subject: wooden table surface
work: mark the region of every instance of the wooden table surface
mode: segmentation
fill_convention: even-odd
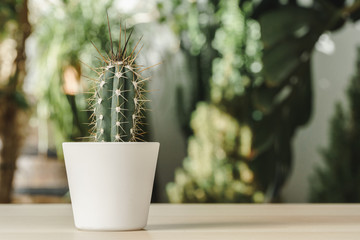
[[[217,240],[234,239],[239,240],[249,239],[254,240],[258,239],[275,240],[283,239],[290,240],[303,239],[308,240],[317,239],[349,239],[360,240],[360,204],[344,205],[309,205],[295,204],[269,205],[219,204],[197,205],[193,204],[187,205],[153,204],[150,209],[148,225],[145,230],[129,232],[86,232],[75,229],[73,222],[71,206],[66,204],[53,204],[41,205],[0,205],[0,240],[80,240],[150,239],[157,240],[198,239]]]

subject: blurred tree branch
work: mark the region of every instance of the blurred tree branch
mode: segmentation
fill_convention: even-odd
[[[14,63],[15,69],[14,73],[8,79],[7,83],[0,87],[0,137],[2,144],[0,155],[0,202],[7,203],[11,201],[12,184],[13,180],[14,172],[16,168],[16,161],[20,153],[26,134],[26,127],[28,119],[28,105],[22,88],[26,72],[25,64],[26,58],[25,47],[25,43],[31,32],[31,27],[28,18],[28,0],[17,1],[7,0],[1,4],[0,20],[2,19],[1,37],[13,38],[16,42],[16,58]],[[11,28],[8,26],[12,24]]]

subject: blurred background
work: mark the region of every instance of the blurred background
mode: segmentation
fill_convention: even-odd
[[[159,141],[161,145],[153,193],[152,202],[194,203],[215,202],[221,203],[304,202],[360,202],[360,20],[360,0],[171,0],[165,1],[87,0],[1,0],[0,8],[0,203],[29,203],[70,202],[61,144],[66,141],[82,141],[88,134],[88,114],[89,80],[93,75],[89,66],[96,66],[99,56],[91,41],[106,53],[110,47],[106,16],[108,12],[113,36],[119,36],[120,23],[128,29],[134,29],[133,46],[142,35],[144,46],[137,63],[148,66],[164,61],[161,65],[153,68],[149,73],[152,79],[148,87],[153,90],[148,96],[151,100],[148,122],[149,141]]]

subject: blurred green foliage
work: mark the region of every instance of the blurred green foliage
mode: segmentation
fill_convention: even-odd
[[[191,125],[194,130],[194,136],[189,139],[188,156],[183,163],[183,168],[176,169],[175,176],[175,182],[167,184],[167,192],[170,202],[176,203],[187,202],[205,202],[210,203],[217,202],[221,203],[236,202],[260,202],[264,201],[264,196],[256,182],[256,177],[253,170],[248,165],[249,156],[251,153],[251,146],[252,134],[249,127],[241,123],[235,118],[214,105],[202,102],[198,104],[197,108],[193,115]]]
[[[181,49],[186,55],[190,68],[192,80],[186,90],[178,86],[176,93],[178,101],[178,116],[186,136],[194,135],[189,142],[188,158],[184,162],[184,168],[177,171],[175,182],[169,185],[168,191],[171,201],[198,202],[220,201],[225,202],[256,202],[278,200],[281,190],[290,172],[292,160],[292,139],[297,129],[309,121],[312,109],[312,91],[311,58],[315,43],[323,33],[340,29],[347,21],[357,21],[360,17],[360,1],[330,0],[297,1],[269,0],[256,1],[240,0],[215,0],[189,1],[158,1],[157,6],[160,13],[160,21],[169,25],[179,37]],[[106,10],[111,15],[115,10],[113,0],[99,1],[62,0],[49,3],[34,23],[36,27],[33,37],[38,53],[28,67],[34,74],[36,95],[38,99],[37,114],[40,121],[40,131],[46,131],[49,117],[55,127],[55,137],[58,155],[62,156],[61,141],[77,141],[87,134],[88,113],[84,111],[87,107],[86,98],[81,92],[88,91],[88,84],[81,75],[92,77],[91,70],[80,63],[80,60],[91,66],[97,66],[90,55],[97,55],[90,41],[94,42],[99,49],[110,49],[106,24]],[[16,40],[30,33],[30,29],[24,29],[26,34],[19,30],[19,15],[16,11],[25,2],[20,0],[3,0],[0,4],[0,40],[12,33]],[[14,76],[15,87],[10,95],[19,107],[27,105],[21,89],[23,83]],[[192,111],[185,109],[183,103],[188,88],[192,93]],[[118,25],[117,19],[110,16],[111,26]],[[8,94],[0,87],[0,99]],[[74,91],[69,91],[69,80]],[[191,112],[195,110],[190,126]],[[199,168],[199,163],[204,164],[204,169]],[[113,35],[117,36],[119,32],[114,31]]]
[[[212,75],[212,61],[220,55],[214,48],[212,41],[215,37],[215,33],[219,27],[219,21],[216,16],[218,8],[218,0],[214,1],[166,1],[162,0],[157,2],[157,7],[159,11],[160,15],[159,19],[161,23],[168,24],[180,40],[180,46],[188,61],[191,80],[190,82],[191,86],[187,86],[186,89],[178,87],[176,93],[177,102],[181,103],[186,102],[185,97],[187,94],[183,91],[192,91],[190,102],[190,111],[186,108],[186,104],[178,104],[177,110],[179,122],[186,137],[191,136],[192,132],[190,125],[191,113],[195,110],[197,102],[202,101],[209,101],[210,97],[210,79]]]
[[[347,4],[343,1],[318,0],[310,1],[293,1],[263,0],[254,6],[253,18],[259,21],[261,28],[261,37],[264,47],[262,61],[264,82],[255,89],[252,100],[255,108],[263,114],[263,119],[253,122],[254,140],[253,146],[257,151],[257,156],[254,160],[258,166],[264,165],[273,173],[266,177],[262,177],[264,172],[259,172],[259,177],[263,183],[270,182],[267,192],[268,199],[278,199],[281,189],[290,173],[292,161],[292,140],[297,129],[307,123],[311,117],[312,107],[312,87],[311,58],[315,44],[320,36],[324,33],[340,29],[348,21],[357,21],[360,8],[360,1],[355,1]]]
[[[321,151],[324,161],[322,166],[318,166],[311,178],[310,198],[310,202],[334,203],[356,203],[360,202],[360,117],[360,48],[358,48],[358,57],[356,65],[356,72],[350,83],[347,92],[349,107],[346,112],[341,104],[337,103],[335,107],[335,112],[331,121],[328,147]]]
[[[90,68],[99,66],[99,61],[93,56],[100,57],[97,53],[91,42],[95,44],[98,49],[110,50],[110,45],[106,14],[112,15],[115,12],[112,10],[113,0],[102,1],[100,5],[96,0],[84,1],[72,0],[74,1],[63,1],[57,4],[51,4],[48,10],[39,17],[34,34],[38,52],[33,66],[31,66],[35,71],[34,78],[37,79],[36,94],[38,98],[37,111],[40,122],[46,124],[49,116],[55,130],[55,137],[58,156],[61,158],[62,154],[61,143],[67,141],[82,141],[88,134],[89,126],[87,125],[90,113],[86,111],[88,106],[87,100],[89,95],[85,93],[89,91],[88,79],[96,76]],[[120,19],[116,17],[110,17],[110,24],[118,27]],[[119,36],[119,27],[112,29],[113,36]],[[68,90],[69,86],[74,89]]]
[[[171,14],[182,14],[182,18],[177,16],[171,23],[178,27],[173,27],[182,37],[185,47],[188,42],[195,48],[188,47],[183,49],[196,56],[201,55],[195,50],[200,48],[200,53],[206,45],[217,52],[211,56],[211,76],[204,80],[209,82],[211,99],[206,99],[210,106],[214,105],[225,113],[231,115],[242,126],[249,127],[251,134],[251,154],[248,161],[249,168],[253,171],[256,190],[265,193],[265,201],[278,201],[281,189],[290,173],[292,160],[292,140],[297,129],[309,121],[312,109],[312,91],[311,56],[316,42],[323,33],[340,29],[347,20],[356,21],[359,17],[360,1],[356,1],[346,4],[344,0],[336,2],[323,0],[305,1],[281,1],[275,0],[251,1],[243,0],[235,4],[231,1],[192,1],[186,5],[188,9],[184,8],[184,3],[180,1],[172,1],[173,6],[160,5],[160,10],[172,9]],[[201,160],[199,155],[194,156],[192,145],[198,141],[190,141],[188,152],[189,156],[184,162],[184,170],[179,170],[175,178],[175,183],[170,183],[168,191],[170,200],[187,202],[210,201],[207,197],[199,199],[189,197],[189,192],[196,192],[198,188],[204,190],[204,184],[200,185],[194,179],[197,173],[189,170],[189,161],[220,161],[217,157],[210,154],[202,154]],[[263,45],[261,61],[253,58],[240,68],[235,67],[249,56],[253,56],[243,48],[258,46],[256,39],[245,32],[240,18],[234,18],[236,10],[246,17],[248,23],[253,22],[252,26],[246,25],[250,29],[256,29],[256,23],[249,18],[257,20],[261,28],[261,41]],[[194,139],[200,138],[196,133],[210,130],[203,125],[194,130]],[[177,178],[179,174],[187,177],[186,185],[183,180],[179,182]],[[216,29],[214,35],[206,35],[212,28]],[[232,156],[238,161],[243,161],[242,156]],[[218,201],[225,201],[222,195],[218,195]],[[222,191],[226,192],[229,186],[223,186]],[[170,15],[163,14],[163,19],[168,19]],[[238,198],[235,200],[231,198],[227,201],[243,201]],[[203,9],[203,5],[208,6],[209,11]],[[197,14],[193,14],[193,8],[197,8]],[[230,68],[226,61],[234,63]],[[253,51],[259,51],[258,47],[253,47]],[[197,115],[197,109],[194,114],[194,122]],[[207,121],[216,121],[209,117]],[[228,42],[236,42],[236,46]],[[241,148],[241,143],[236,147]],[[226,8],[227,4],[232,6]],[[256,73],[261,70],[260,74]]]
[[[4,0],[0,2],[0,28],[1,30],[0,35],[1,39],[14,35],[16,30],[16,27],[18,27],[20,23],[19,20],[19,14],[18,16],[19,11],[23,6],[25,2],[24,0]]]
[[[249,165],[252,156],[252,132],[244,118],[240,118],[239,113],[247,110],[246,94],[256,83],[262,81],[258,75],[262,67],[261,58],[260,30],[259,25],[248,17],[251,8],[249,4],[246,10],[240,10],[238,0],[220,1],[215,10],[209,18],[216,22],[218,26],[211,42],[212,47],[217,53],[217,57],[213,59],[210,81],[210,103],[199,103],[193,115],[191,126],[194,132],[194,136],[190,138],[188,148],[188,157],[184,160],[183,169],[178,169],[175,174],[175,182],[167,185],[167,193],[171,202],[263,202],[264,196],[253,172]]]
[[[23,41],[28,37],[31,31],[30,25],[28,24],[27,15],[21,16],[22,12],[20,11],[26,6],[26,12],[27,10],[27,1],[19,0],[5,0],[0,2],[0,44],[6,39],[13,39],[16,43],[15,50],[18,52],[16,53],[24,55],[20,57],[18,55],[15,61],[15,65],[18,63],[22,64],[26,57],[24,52],[25,50]],[[16,69],[15,67],[16,73],[11,75],[6,81],[0,83],[0,98],[8,98],[16,104],[22,109],[25,109],[29,107],[28,103],[22,89],[23,81],[24,76],[18,76],[20,71],[23,74],[24,69]],[[0,60],[5,61],[2,59],[8,55],[6,54],[0,57]]]

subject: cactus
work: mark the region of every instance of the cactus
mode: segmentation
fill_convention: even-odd
[[[143,141],[143,137],[145,133],[143,129],[145,105],[148,100],[145,95],[146,92],[145,85],[149,78],[142,77],[142,72],[150,68],[145,68],[136,64],[135,61],[142,48],[142,46],[136,53],[136,49],[142,39],[140,38],[133,49],[129,49],[129,41],[133,32],[131,31],[127,38],[125,29],[124,38],[122,42],[122,30],[120,25],[119,45],[116,53],[114,50],[109,22],[108,18],[108,24],[111,49],[108,54],[102,54],[97,47],[93,44],[97,51],[101,57],[101,67],[93,69],[98,75],[98,79],[94,79],[95,89],[93,97],[91,100],[93,103],[90,110],[94,112],[91,116],[91,125],[94,125],[90,133],[96,142],[130,142]]]

